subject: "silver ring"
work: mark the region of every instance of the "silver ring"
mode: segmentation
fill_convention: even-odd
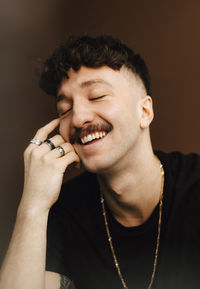
[[[52,143],[54,142],[52,142],[48,139],[47,139],[43,142],[46,143],[51,149],[51,150],[55,149],[55,145]]]
[[[65,151],[64,151],[63,147],[59,146],[55,148],[59,151],[59,152],[61,155],[61,157],[65,155]]]
[[[34,139],[34,138],[29,142],[34,144],[41,145],[42,143],[43,142],[37,139]]]

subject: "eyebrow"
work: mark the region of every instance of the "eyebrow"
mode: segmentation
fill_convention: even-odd
[[[110,87],[114,87],[110,84],[112,83],[107,82],[106,80],[100,79],[91,79],[93,80],[89,80],[81,83],[80,86],[84,88],[85,87],[89,87],[96,84],[102,84]]]
[[[106,80],[100,79],[93,79],[91,80],[85,81],[80,84],[80,87],[85,88],[87,88],[96,84],[100,84],[105,85],[111,88],[113,87],[111,83],[107,82]],[[68,99],[68,97],[67,96],[63,94],[60,94],[56,96],[56,104],[60,101],[64,99]]]

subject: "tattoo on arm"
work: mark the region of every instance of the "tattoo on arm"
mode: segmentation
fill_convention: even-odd
[[[60,289],[69,289],[70,287],[71,281],[68,277],[64,275],[60,275]]]

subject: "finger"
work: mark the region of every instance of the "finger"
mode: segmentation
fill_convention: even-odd
[[[53,130],[59,125],[60,121],[60,119],[58,118],[56,119],[55,119],[50,122],[44,126],[39,129],[38,130],[34,137],[36,139],[40,139],[38,140],[44,141]]]
[[[54,159],[59,158],[64,156],[60,154],[62,153],[58,151],[60,150],[57,149],[57,146],[56,148],[49,152],[48,153],[48,157],[52,159]],[[64,142],[58,146],[61,146],[62,147],[64,151],[64,155],[70,152],[73,152],[74,150],[73,146],[69,143],[64,143]]]
[[[65,170],[70,164],[71,164],[75,162],[78,163],[80,163],[80,159],[76,152],[74,151],[70,151],[69,153],[65,154],[65,156],[59,158],[58,161],[61,165],[61,166],[63,169],[63,174]]]
[[[56,147],[61,145],[65,143],[65,142],[61,135],[56,135],[52,137],[53,138],[47,139]],[[41,146],[36,149],[40,152],[40,154],[50,153],[52,150],[51,145],[50,147],[48,144],[49,143],[44,142]],[[53,150],[54,151],[55,148]]]
[[[42,142],[46,139],[47,139],[49,133],[50,133],[59,125],[60,121],[60,119],[55,119],[49,123],[41,128],[39,129],[38,130],[33,139],[35,139]],[[39,145],[38,144],[30,143],[26,150],[27,151],[29,152],[30,151],[34,148],[35,148]]]

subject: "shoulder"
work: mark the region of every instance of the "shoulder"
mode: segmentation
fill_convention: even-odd
[[[155,151],[156,155],[158,156],[162,163],[167,173],[173,175],[176,180],[178,183],[189,182],[195,182],[199,180],[200,182],[200,155],[196,153],[184,154],[180,152],[176,152],[166,153],[159,151]]]
[[[166,188],[168,198],[170,198],[174,207],[175,205],[183,207],[185,212],[190,212],[194,216],[199,215],[200,211],[199,209],[200,203],[200,155],[195,153],[185,154],[178,152],[166,153],[160,152],[155,152],[163,164],[164,169],[165,173],[165,190]]]
[[[199,167],[200,165],[200,154],[194,153],[185,154],[181,152],[177,151],[175,151],[167,153],[162,151],[156,150],[155,153],[160,159],[166,161],[179,164],[180,165],[185,163],[198,164]]]

